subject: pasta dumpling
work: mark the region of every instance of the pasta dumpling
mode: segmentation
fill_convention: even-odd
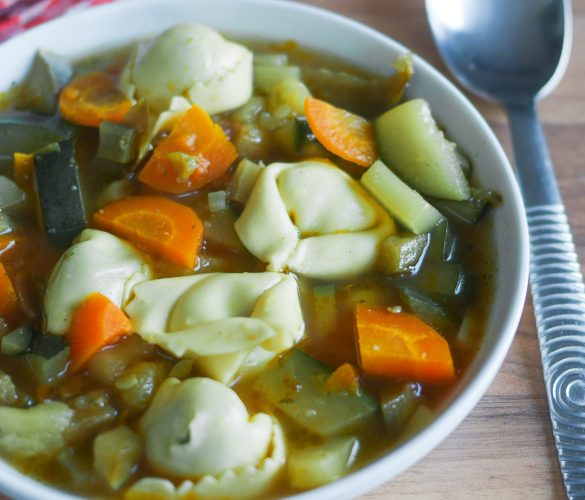
[[[396,226],[388,214],[349,175],[326,161],[313,160],[297,163],[274,163],[261,171],[242,214],[234,225],[241,240],[251,253],[268,264],[268,271],[279,271],[287,269],[312,278],[323,279],[349,278],[371,270],[376,263],[379,245],[387,236],[396,232]]]
[[[69,327],[74,310],[90,293],[98,292],[107,297],[119,307],[123,307],[129,298],[134,286],[151,278],[151,270],[141,254],[128,243],[106,232],[86,228],[75,242],[62,256],[56,265],[49,279],[44,299],[47,332],[54,334],[65,334]]]
[[[278,353],[293,346],[303,336],[304,326],[297,283],[293,276],[275,273],[212,273],[155,280],[143,283],[134,289],[134,297],[125,309],[132,322],[135,331],[147,341],[158,345],[177,357],[193,358],[205,374],[224,383],[230,382],[241,368],[250,369],[264,364]]]
[[[245,406],[233,390],[218,382],[207,378],[192,378],[181,382],[171,377],[162,384],[142,420],[146,457],[151,467],[158,472],[179,478],[188,479],[176,491],[169,481],[152,478],[139,482],[133,489],[138,493],[141,489],[140,482],[159,484],[154,490],[166,491],[168,497],[182,497],[189,493],[212,498],[219,495],[242,497],[235,492],[243,488],[249,494],[253,488],[255,494],[266,488],[285,463],[284,443],[279,424],[273,417],[262,413],[250,416]]]

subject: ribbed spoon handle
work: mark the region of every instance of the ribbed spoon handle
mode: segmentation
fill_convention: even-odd
[[[530,280],[551,420],[562,473],[569,498],[585,498],[585,288],[570,229],[563,205],[543,205],[527,208],[531,248]]]

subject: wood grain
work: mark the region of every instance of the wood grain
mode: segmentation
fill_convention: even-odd
[[[408,498],[443,499],[481,498],[500,499],[557,499],[565,496],[552,438],[532,305],[529,297],[514,343],[497,377],[478,405],[456,431],[426,457],[407,471],[363,497],[367,499]],[[542,120],[582,263],[585,257],[585,0],[575,0],[573,4],[574,16],[574,45],[567,73],[557,89],[540,104],[540,115]],[[452,79],[441,60],[432,40],[425,16],[423,0],[307,0],[304,2],[332,10],[368,24],[404,44]],[[504,113],[495,105],[478,99],[462,89],[486,117],[511,159],[512,153],[508,127]]]

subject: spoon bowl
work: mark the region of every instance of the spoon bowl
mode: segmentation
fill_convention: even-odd
[[[435,40],[446,63],[455,76],[472,91],[502,104],[508,113],[517,167],[517,175],[526,207],[531,247],[530,280],[546,388],[554,437],[567,494],[570,499],[583,496],[585,438],[585,288],[570,229],[543,133],[536,112],[536,100],[554,88],[566,69],[572,37],[570,0],[426,0],[427,12]]]

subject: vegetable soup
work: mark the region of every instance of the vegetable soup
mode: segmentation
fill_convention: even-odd
[[[55,54],[39,50],[26,79],[12,93],[0,115],[0,456],[32,477],[74,494],[93,497],[148,498],[275,498],[334,482],[403,442],[433,419],[480,347],[492,293],[491,215],[499,196],[472,183],[472,165],[435,121],[424,97],[403,95],[415,70],[410,54],[399,57],[388,77],[367,74],[330,57],[302,50],[296,43],[232,42],[205,25],[185,24],[171,28],[153,40],[72,63]]]

